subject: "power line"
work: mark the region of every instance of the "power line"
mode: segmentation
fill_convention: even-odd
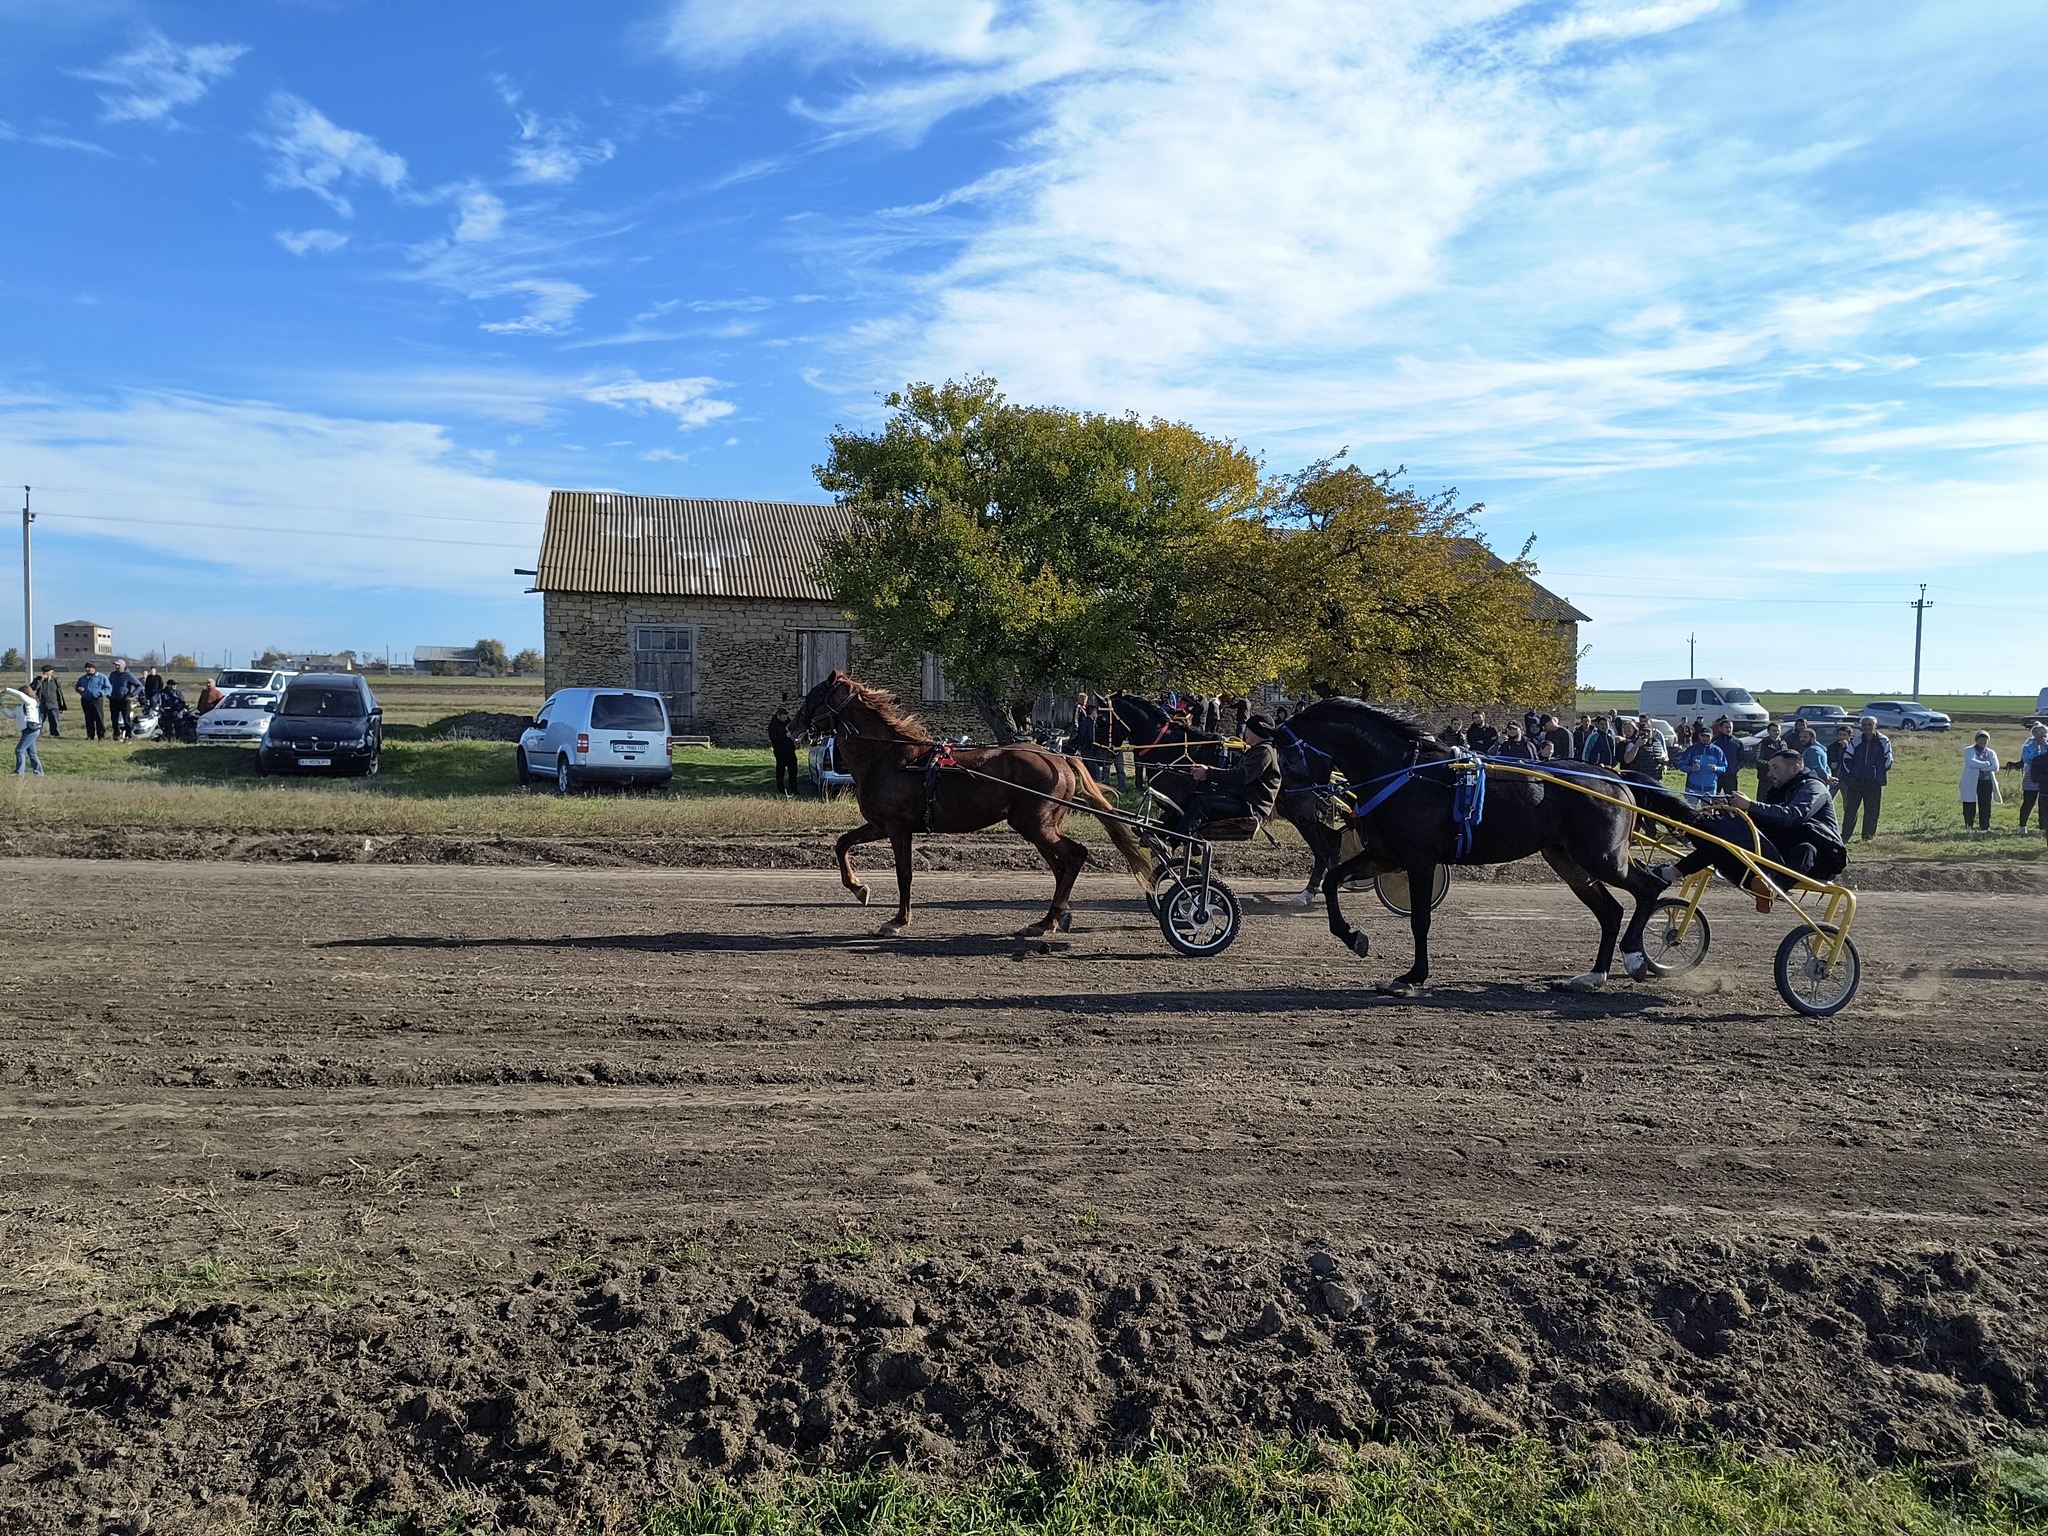
[[[412,519],[481,524],[500,526],[507,520],[500,518],[479,518],[406,511],[399,513],[389,506],[366,506],[285,502],[266,499],[250,500],[114,488],[46,487],[45,492],[113,497],[138,500],[176,501],[249,510],[265,509],[342,512],[375,515],[399,515]]]
[[[130,518],[74,513],[56,513],[62,520],[121,525],[130,529],[185,528],[225,532],[231,531],[265,534],[288,534],[293,537],[306,535],[378,542],[401,542],[473,548],[530,550],[535,547],[535,539],[510,542],[445,539],[364,530],[326,529],[303,527],[286,530],[271,526],[154,519],[146,521]],[[39,519],[52,515],[45,510],[37,513]]]

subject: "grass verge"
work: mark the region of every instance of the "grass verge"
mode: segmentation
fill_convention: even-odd
[[[797,1481],[774,1495],[750,1496],[720,1490],[590,1529],[649,1536],[983,1536],[1131,1536],[1159,1532],[1230,1536],[1658,1536],[1863,1536],[1998,1536],[2042,1529],[2038,1507],[2006,1465],[2030,1459],[2013,1456],[1986,1465],[1975,1492],[1944,1499],[1911,1471],[1859,1473],[1836,1461],[1814,1457],[1763,1463],[1725,1451],[1599,1447],[1571,1453],[1528,1440],[1497,1450],[1279,1445],[1249,1456],[1174,1455],[1083,1470],[1061,1481],[1008,1472],[950,1490],[891,1473]],[[343,1511],[298,1514],[274,1529],[282,1536],[463,1536],[482,1529],[455,1513],[435,1521],[361,1521]]]

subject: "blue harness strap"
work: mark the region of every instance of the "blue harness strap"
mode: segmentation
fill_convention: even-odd
[[[1468,765],[1454,762],[1453,820],[1456,830],[1455,856],[1461,863],[1471,854],[1477,828],[1483,819],[1487,778],[1484,758]]]

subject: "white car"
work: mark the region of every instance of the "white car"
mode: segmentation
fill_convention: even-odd
[[[277,693],[250,690],[227,693],[216,707],[197,718],[198,741],[216,743],[246,741],[260,742],[268,732],[279,698]]]
[[[592,783],[663,785],[671,781],[673,742],[666,706],[660,694],[638,689],[571,687],[551,695],[520,738],[515,757],[517,780],[550,779],[562,795]]]
[[[259,691],[281,697],[287,683],[299,674],[290,670],[266,668],[224,669],[213,678],[214,685],[225,694],[240,691]]]

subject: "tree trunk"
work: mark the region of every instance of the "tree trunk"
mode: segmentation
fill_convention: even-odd
[[[998,745],[1010,744],[1018,739],[1007,708],[988,690],[977,690],[972,695],[972,702],[979,717],[989,732],[994,743]]]

